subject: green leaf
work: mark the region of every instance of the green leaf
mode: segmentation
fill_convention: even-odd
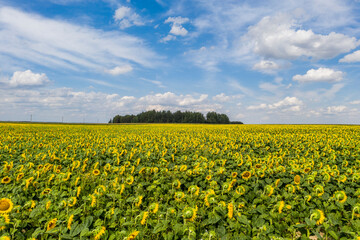
[[[339,238],[335,232],[333,231],[329,231],[329,234],[336,240],[340,239]]]

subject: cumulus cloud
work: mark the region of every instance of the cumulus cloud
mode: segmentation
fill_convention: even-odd
[[[300,111],[303,104],[303,102],[297,98],[295,97],[287,97],[282,100],[279,101],[272,104],[267,104],[263,103],[259,105],[253,105],[248,107],[247,109],[250,110],[258,110],[262,109],[271,110],[292,111]]]
[[[185,36],[189,33],[188,32],[182,25],[188,22],[189,22],[189,20],[188,18],[184,18],[179,16],[180,17],[168,17],[164,22],[164,23],[168,23],[172,26],[171,27],[169,34],[165,37],[161,39],[161,42],[165,42],[176,39],[176,36]]]
[[[47,76],[43,73],[39,74],[40,73],[34,73],[30,70],[25,70],[27,71],[18,71],[14,72],[8,84],[12,87],[34,87],[43,86],[49,83],[50,82]]]
[[[226,102],[241,98],[244,96],[240,94],[238,95],[234,95],[230,96],[225,94],[226,93],[221,93],[219,94],[218,94],[212,97],[213,100],[217,102]]]
[[[110,74],[115,76],[118,75],[124,74],[132,71],[133,69],[131,65],[125,65],[121,66],[118,66],[112,69],[106,70],[104,71]]]
[[[84,69],[101,72],[114,66],[121,66],[129,62],[135,63],[147,67],[154,67],[161,61],[160,57],[147,47],[141,39],[118,31],[105,31],[92,28],[71,23],[58,19],[54,20],[30,13],[8,7],[0,7],[0,54],[15,59],[20,59],[26,63],[36,64],[58,70],[62,69],[79,71]],[[6,64],[4,58],[0,58],[0,65]]]
[[[184,36],[187,35],[188,31],[181,25],[185,23],[186,23],[190,20],[188,18],[178,17],[170,17],[164,21],[166,22],[164,23],[170,23],[171,27],[170,33],[174,35]]]
[[[345,56],[338,61],[340,62],[348,63],[355,62],[360,62],[360,50],[356,51],[352,53]]]
[[[249,46],[253,49],[254,53],[267,58],[282,59],[296,59],[300,57],[308,57],[316,59],[330,59],[342,53],[345,53],[357,47],[359,43],[356,38],[347,36],[343,34],[332,32],[327,35],[316,34],[311,30],[296,29],[296,24],[288,15],[278,15],[273,17],[267,16],[263,18],[260,22],[255,25],[250,27],[248,32],[243,39],[243,40],[248,42]]]
[[[338,82],[342,80],[343,80],[344,74],[344,73],[340,71],[336,71],[332,69],[326,68],[317,68],[319,69],[314,69],[308,70],[306,74],[302,75],[296,75],[291,78],[295,81],[304,82]]]
[[[159,104],[174,105],[181,106],[185,106],[202,103],[203,102],[207,99],[208,95],[206,94],[201,94],[198,99],[190,95],[177,95],[171,92],[167,92],[162,94],[160,93],[153,95],[148,95],[140,98],[139,101],[141,102],[145,102],[148,104],[154,105]]]
[[[340,106],[328,106],[326,109],[326,113],[329,114],[335,114],[343,112],[347,109],[347,107],[343,105],[338,105]]]
[[[115,11],[114,18],[116,22],[118,22],[119,25],[121,29],[130,28],[128,27],[135,26],[141,26],[145,24],[141,17],[130,8],[129,7],[121,6]]]
[[[360,100],[354,100],[356,101],[352,101],[349,103],[355,105],[360,104]]]

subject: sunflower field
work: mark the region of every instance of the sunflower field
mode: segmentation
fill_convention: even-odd
[[[156,124],[132,125],[83,125],[27,124],[0,123],[0,239],[114,239],[309,239],[360,239],[360,126],[296,125],[210,125]]]

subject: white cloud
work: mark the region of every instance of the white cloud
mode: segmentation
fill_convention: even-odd
[[[343,57],[343,58],[338,61],[340,62],[350,63],[353,62],[360,62],[360,50],[356,51]]]
[[[306,74],[304,75],[296,75],[291,78],[295,81],[304,82],[338,82],[342,80],[343,80],[344,74],[344,73],[340,71],[336,71],[332,69],[326,68],[317,68],[319,69],[314,69],[308,70]]]
[[[273,61],[267,60],[262,60],[254,65],[253,68],[255,70],[257,70],[265,72],[272,72],[272,71],[280,69],[281,67],[280,65]]]
[[[128,27],[135,26],[140,26],[145,25],[144,21],[141,18],[141,17],[130,8],[128,7],[123,6],[121,7],[120,7],[115,11],[114,18],[118,23],[121,29],[130,28]]]
[[[171,36],[170,34],[177,36],[185,36],[189,33],[188,32],[182,25],[190,21],[189,20],[188,18],[178,17],[168,17],[165,21],[164,23],[170,23],[171,27],[170,33],[167,37],[163,38],[163,40],[164,42],[176,39],[173,37],[169,37]]]
[[[332,32],[327,35],[316,34],[311,30],[296,29],[295,22],[287,15],[278,15],[274,17],[266,16],[260,22],[255,25],[250,27],[248,32],[243,39],[243,41],[248,41],[254,52],[259,55],[267,58],[282,59],[296,59],[300,57],[310,57],[316,59],[330,59],[342,53],[345,53],[357,47],[359,43],[356,38],[347,36],[343,34]]]
[[[198,99],[193,97],[194,96],[188,95],[177,95],[171,92],[167,92],[162,94],[160,93],[153,95],[148,95],[140,98],[139,101],[142,102],[146,102],[146,104],[156,105],[157,104],[169,105],[182,106],[187,106],[201,103],[205,101],[209,95],[205,94],[201,94]]]
[[[27,71],[15,71],[8,84],[12,87],[28,87],[43,86],[49,83],[50,82],[47,76],[43,73],[39,74],[40,73],[34,73],[30,70],[25,70]]]
[[[328,106],[326,109],[326,113],[329,114],[335,114],[343,112],[348,108],[345,106],[341,105],[339,106]]]
[[[292,111],[296,112],[301,110],[301,106],[303,105],[303,102],[297,98],[295,97],[285,97],[284,99],[279,101],[272,104],[267,104],[263,103],[259,105],[252,105],[247,108],[249,110],[258,110],[262,109],[271,110]]]
[[[159,64],[160,58],[144,44],[141,39],[122,33],[118,31],[108,32],[88,27],[70,23],[62,20],[54,20],[8,7],[0,7],[0,54],[24,61],[55,69],[79,70],[88,69],[101,72],[106,69],[116,66],[121,66],[129,62],[136,63],[146,67],[153,67]],[[4,58],[0,58],[0,65],[6,64]]]
[[[170,34],[166,36],[160,40],[160,42],[164,42],[165,43],[169,41],[175,40],[176,38],[176,36],[170,35]]]
[[[114,68],[109,70],[106,70],[104,71],[110,74],[115,76],[118,75],[127,73],[132,71],[133,69],[131,65],[125,65],[121,66],[118,66]]]
[[[213,100],[216,102],[222,102],[220,103],[228,102],[233,100],[238,99],[243,97],[243,95],[239,94],[238,95],[234,95],[230,96],[225,94],[226,93],[220,93],[220,94],[213,96],[212,99]],[[240,104],[242,103],[238,103],[238,106],[242,105]]]
[[[360,104],[360,100],[356,100],[349,103],[355,105]]]

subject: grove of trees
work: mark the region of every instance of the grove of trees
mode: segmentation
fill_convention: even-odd
[[[150,111],[143,112],[136,115],[128,115],[120,116],[122,115],[117,115],[108,122],[111,123],[201,123],[224,124],[228,124],[230,123],[241,124],[243,123],[238,121],[236,122],[231,122],[226,114],[221,114],[214,112],[208,112],[205,117],[202,113],[198,112],[184,111],[186,112],[177,111],[173,113],[169,111],[158,111],[152,110]]]

